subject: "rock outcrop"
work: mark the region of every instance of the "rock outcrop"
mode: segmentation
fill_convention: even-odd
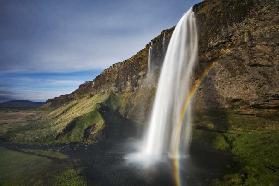
[[[134,92],[141,87],[146,86],[145,80],[147,76],[148,68],[148,57],[149,49],[152,45],[153,50],[152,55],[152,68],[155,74],[155,70],[158,78],[158,72],[162,64],[166,48],[170,39],[173,29],[173,28],[165,30],[158,36],[145,46],[145,48],[140,51],[135,55],[125,61],[114,64],[105,70],[92,81],[88,81],[80,85],[79,88],[70,94],[60,96],[53,99],[48,100],[47,103],[52,107],[57,107],[71,100],[79,98],[86,95],[91,95],[102,92],[111,92],[120,94],[126,92]]]
[[[199,59],[197,66],[196,78],[202,78],[198,76],[205,68],[210,68],[208,74],[203,78],[203,82],[196,93],[195,100],[195,109],[201,111],[214,108],[238,109],[248,113],[257,109],[265,109],[277,112],[279,107],[279,18],[278,14],[279,10],[279,4],[277,0],[234,0],[230,1],[218,0],[209,0],[193,6],[193,10],[196,14],[197,22],[199,30]],[[164,31],[150,42],[146,47],[129,59],[115,64],[105,70],[98,76],[93,81],[89,81],[81,85],[77,90],[70,94],[61,96],[47,101],[49,107],[56,107],[71,100],[100,93],[110,92],[124,97],[126,101],[125,108],[121,110],[123,115],[143,121],[147,119],[156,88],[156,84],[167,46],[174,27]],[[148,66],[148,55],[150,47],[152,47],[151,57],[151,64]]]
[[[206,1],[194,7],[197,17],[200,34],[199,47],[200,45],[200,65],[203,63],[213,63],[212,67],[197,94],[196,99],[196,106],[200,108],[257,108],[274,109],[279,108],[279,102],[278,98],[279,88],[279,57],[278,53],[279,35],[279,19],[278,15],[279,7],[279,2],[275,0],[264,0],[260,1],[250,0],[240,1],[236,0],[232,1],[225,1],[216,0],[212,1]]]

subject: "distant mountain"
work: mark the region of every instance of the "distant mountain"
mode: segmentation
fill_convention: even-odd
[[[6,102],[0,103],[0,109],[1,107],[4,108],[2,107],[9,108],[22,108],[26,107],[29,108],[42,106],[45,103],[43,102],[35,102],[27,100],[10,100],[12,101],[8,101]]]

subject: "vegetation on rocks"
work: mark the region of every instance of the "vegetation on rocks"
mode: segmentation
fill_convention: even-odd
[[[78,171],[77,171],[74,169],[67,169],[57,175],[55,178],[54,184],[52,185],[57,186],[86,186],[87,184],[87,183],[83,177],[79,176]]]
[[[224,186],[230,185],[234,186],[247,185],[274,186],[279,183],[279,126],[278,65],[278,15],[279,7],[278,2],[271,0],[256,1],[248,0],[243,1],[239,0],[229,1],[214,0],[203,2],[193,7],[196,13],[199,29],[199,55],[200,59],[197,66],[197,73],[212,64],[211,68],[206,77],[194,77],[204,79],[195,96],[195,109],[198,113],[194,121],[193,144],[201,144],[209,148],[213,147],[217,151],[222,151],[232,155],[235,163],[223,177],[214,181],[213,185]],[[83,84],[73,93],[49,100],[43,108],[26,110],[16,109],[0,110],[0,138],[17,143],[66,144],[71,143],[94,143],[104,140],[119,141],[135,135],[135,128],[143,128],[144,124],[148,122],[150,111],[156,90],[156,83],[164,57],[163,42],[169,43],[173,28],[161,32],[159,36],[152,40],[153,54],[152,62],[158,71],[147,74],[148,49],[152,43],[147,44],[145,48],[129,59],[111,66],[93,80]],[[40,185],[45,181],[43,177],[53,164],[52,159],[64,160],[68,158],[58,152],[46,150],[21,150],[20,152],[0,147],[0,185],[27,184]],[[55,179],[55,185],[87,185],[77,170],[68,167],[59,171]],[[32,180],[34,176],[28,173],[32,167],[32,173],[36,172],[36,180]]]
[[[202,115],[205,117],[196,119],[196,128],[194,131],[193,138],[194,142],[205,144],[205,145],[214,147],[215,149],[225,151],[232,154],[235,162],[235,166],[231,167],[231,172],[227,173],[222,179],[215,180],[214,185],[268,185],[276,185],[279,180],[278,167],[279,169],[279,151],[276,149],[279,149],[279,118],[275,116],[271,118],[253,116],[241,115],[231,112],[226,112],[226,117],[221,118],[216,115]],[[220,128],[220,126],[224,126],[225,124],[228,128]]]
[[[25,125],[9,131],[6,134],[8,138],[14,141],[20,142],[45,143],[65,143],[67,139],[71,140],[66,143],[73,142],[81,142],[83,135],[83,130],[90,125],[96,125],[96,129],[101,129],[103,124],[104,124],[97,110],[98,106],[102,102],[108,97],[106,94],[101,94],[103,95],[87,96],[80,99],[71,101],[53,110],[45,111],[41,113],[41,117],[31,121]],[[66,134],[62,132],[70,128],[74,130],[70,130],[71,134],[67,134],[63,139],[61,134]]]

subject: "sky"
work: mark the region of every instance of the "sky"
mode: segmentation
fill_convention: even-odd
[[[0,102],[13,99],[24,99],[36,101],[43,101],[64,94],[69,93],[76,89],[85,81],[92,80],[106,68],[113,64],[124,60],[130,57],[145,46],[150,40],[156,36],[163,30],[175,25],[185,12],[194,4],[201,1],[199,0],[83,0],[0,0]]]

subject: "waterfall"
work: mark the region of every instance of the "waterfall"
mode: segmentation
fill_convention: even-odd
[[[148,127],[139,151],[134,158],[145,163],[152,163],[165,157],[175,158],[179,158],[188,154],[188,149],[191,139],[191,96],[192,76],[194,65],[197,60],[198,42],[197,31],[194,12],[190,9],[179,21],[173,33],[169,44],[161,71],[151,117]]]

